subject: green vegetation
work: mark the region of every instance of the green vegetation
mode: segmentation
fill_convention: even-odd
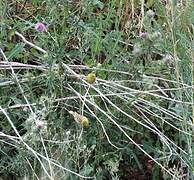
[[[182,179],[194,179],[194,141],[193,137],[194,127],[193,69],[194,57],[194,0],[169,1],[155,0],[70,0],[36,0],[28,1],[24,0],[8,1],[0,1],[0,143],[0,179],[34,179],[72,180],[89,178],[99,180],[103,179],[108,180],[151,179],[155,180]]]

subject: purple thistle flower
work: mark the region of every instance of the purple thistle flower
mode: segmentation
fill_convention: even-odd
[[[146,34],[145,32],[139,32],[139,37],[144,38],[145,38]]]
[[[35,29],[40,32],[44,32],[46,29],[46,27],[43,23],[39,22],[35,25]]]

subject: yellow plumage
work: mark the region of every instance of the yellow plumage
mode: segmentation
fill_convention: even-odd
[[[86,81],[91,84],[93,84],[95,82],[96,78],[96,76],[94,72],[90,73],[86,76]]]
[[[83,118],[82,118],[80,123],[81,123],[83,127],[88,127],[89,126],[89,122],[88,118],[83,116]]]
[[[77,112],[69,111],[70,114],[73,115],[75,121],[80,124],[84,127],[90,126],[89,125],[89,121],[87,117],[79,114]]]

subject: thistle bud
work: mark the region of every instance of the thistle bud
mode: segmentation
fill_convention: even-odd
[[[140,44],[134,44],[133,51],[132,50],[133,55],[138,56],[142,53],[142,50]]]
[[[150,9],[150,10],[147,11],[147,15],[149,18],[153,18],[155,16],[155,12],[154,11]]]
[[[97,68],[101,67],[102,65],[103,64],[99,63],[97,64]]]
[[[157,31],[157,32],[152,33],[154,34],[150,34],[149,39],[152,41],[160,39],[162,36],[162,34],[161,33]]]
[[[44,129],[45,125],[44,121],[40,120],[36,120],[35,124],[36,122],[36,127],[39,129]]]

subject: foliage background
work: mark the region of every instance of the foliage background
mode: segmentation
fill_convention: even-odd
[[[192,0],[170,1],[150,0],[146,1],[122,0],[78,0],[68,1],[50,0],[42,1],[38,0],[26,1],[19,0],[15,1],[0,1],[0,46],[1,50],[0,69],[0,175],[2,179],[21,179],[25,177],[29,179],[79,179],[83,178],[102,179],[193,179],[194,164],[193,151],[193,62],[193,40],[194,4]],[[75,121],[69,110],[89,118],[90,123],[89,127],[84,127]],[[41,33],[35,30],[34,25],[38,22],[44,22],[48,30]],[[86,80],[87,75],[92,72],[96,74],[96,81],[90,85]]]

